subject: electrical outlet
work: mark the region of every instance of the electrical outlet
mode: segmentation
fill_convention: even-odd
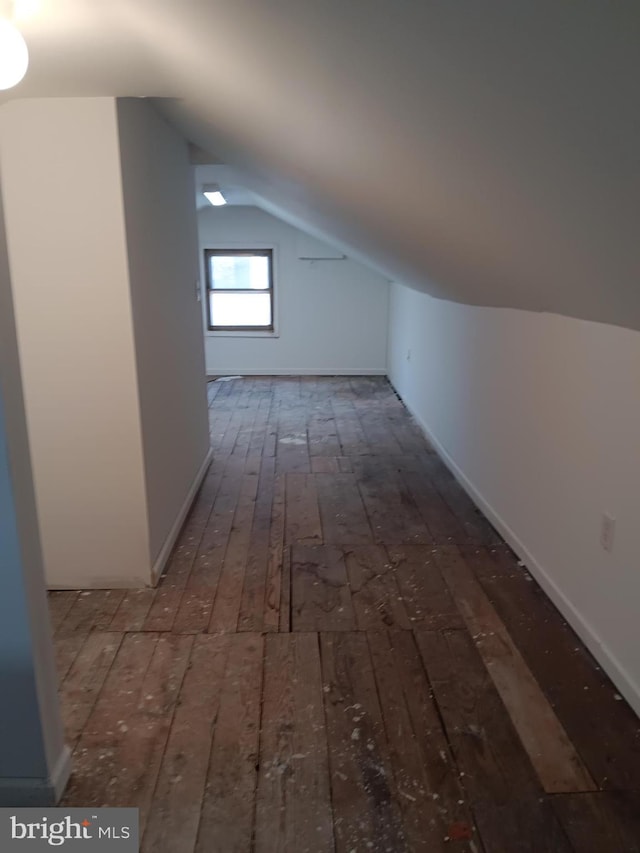
[[[409,361],[411,360],[411,348],[407,349],[406,360]]]
[[[601,523],[600,542],[603,549],[609,552],[613,550],[615,530],[615,518],[607,513],[603,513]]]

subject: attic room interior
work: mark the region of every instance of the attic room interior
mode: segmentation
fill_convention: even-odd
[[[0,3],[0,566],[0,850],[18,849],[22,838],[46,838],[50,824],[14,823],[23,806],[68,821],[90,809],[95,829],[126,808],[130,848],[163,853],[418,851],[606,853],[640,851],[640,646],[637,623],[640,577],[633,533],[640,504],[640,305],[638,279],[640,12],[634,6],[537,4],[258,0],[111,1],[19,0]]]

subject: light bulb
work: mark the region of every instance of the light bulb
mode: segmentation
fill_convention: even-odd
[[[29,59],[27,45],[22,35],[16,27],[8,21],[0,19],[0,90],[9,89],[21,81],[27,70]]]

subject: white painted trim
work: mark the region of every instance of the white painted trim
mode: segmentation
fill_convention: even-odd
[[[58,761],[51,776],[51,781],[55,794],[56,803],[58,803],[62,797],[70,777],[72,768],[72,756],[71,749],[65,745]]]
[[[181,508],[167,537],[152,568],[152,585],[155,586],[159,579],[182,528],[184,522],[212,460],[213,452],[210,447],[205,458],[193,481]]]
[[[69,779],[71,772],[71,752],[68,746],[65,746],[49,779],[17,778],[0,778],[0,807],[5,808],[34,807],[53,807],[60,801]]]
[[[211,372],[206,373],[208,377],[216,377],[222,375],[234,376],[238,375],[243,376],[289,376],[293,375],[328,376],[369,376],[376,375],[387,376],[387,368],[282,368],[272,369],[257,368],[249,370],[245,369],[235,370],[227,370],[222,374]]]
[[[553,580],[549,572],[543,567],[502,517],[485,499],[480,492],[459,467],[442,445],[429,427],[389,380],[411,414],[421,427],[427,438],[456,479],[522,561],[560,612],[582,640],[628,702],[636,713],[640,716],[640,686],[633,679],[593,628],[583,617]]]
[[[224,337],[235,338],[254,338],[277,339],[280,337],[279,333],[272,331],[213,331],[207,330],[205,333],[205,337],[216,338]]]

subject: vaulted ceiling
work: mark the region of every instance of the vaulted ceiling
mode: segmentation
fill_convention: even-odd
[[[114,95],[151,97],[190,140],[239,172],[246,185],[272,212],[343,245],[388,273],[437,296],[475,304],[545,310],[640,329],[640,93],[640,8],[639,4],[581,3],[541,0],[529,4],[468,0],[136,0],[17,0],[16,10],[32,54],[28,78],[7,97]]]

